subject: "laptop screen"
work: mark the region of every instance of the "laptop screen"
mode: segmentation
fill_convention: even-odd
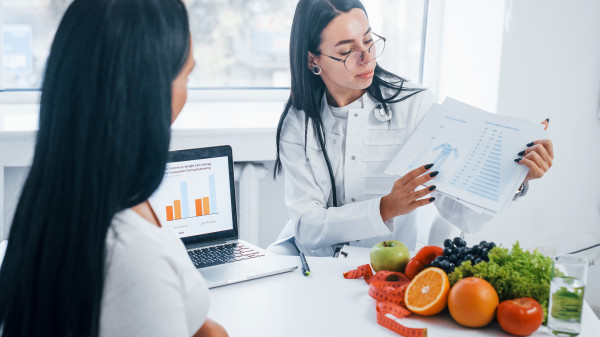
[[[235,197],[233,183],[233,168],[230,146],[217,147],[177,151],[170,152],[163,180],[158,188],[150,198],[150,202],[162,225],[172,229],[186,244],[196,243],[237,236],[237,231],[235,209]]]

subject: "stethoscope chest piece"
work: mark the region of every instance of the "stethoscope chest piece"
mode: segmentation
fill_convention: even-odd
[[[386,112],[382,105],[381,104],[377,104],[373,110],[374,115],[376,119],[382,122],[387,122],[391,120],[392,116],[391,111]]]

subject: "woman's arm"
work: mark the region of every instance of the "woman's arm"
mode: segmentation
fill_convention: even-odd
[[[226,330],[219,324],[211,319],[207,318],[203,324],[197,332],[192,337],[228,337]]]

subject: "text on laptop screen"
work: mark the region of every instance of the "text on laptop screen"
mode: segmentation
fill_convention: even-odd
[[[230,188],[228,156],[167,163],[165,175],[161,184],[151,197],[150,202],[161,223],[174,230],[177,235],[181,238],[211,233],[233,229]]]

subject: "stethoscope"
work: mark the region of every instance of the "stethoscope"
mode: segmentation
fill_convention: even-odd
[[[383,108],[382,104],[378,104],[373,108],[372,112],[374,116],[378,121],[383,122],[390,122],[392,118],[392,112],[388,109]],[[331,186],[333,203],[333,207],[338,207],[337,198],[337,194],[333,172],[329,158],[326,152],[323,152],[328,170],[329,173]]]
[[[377,104],[373,109],[373,113],[376,119],[381,122],[387,122],[391,121],[392,117],[392,113],[388,108],[387,111],[383,108],[382,104]]]

